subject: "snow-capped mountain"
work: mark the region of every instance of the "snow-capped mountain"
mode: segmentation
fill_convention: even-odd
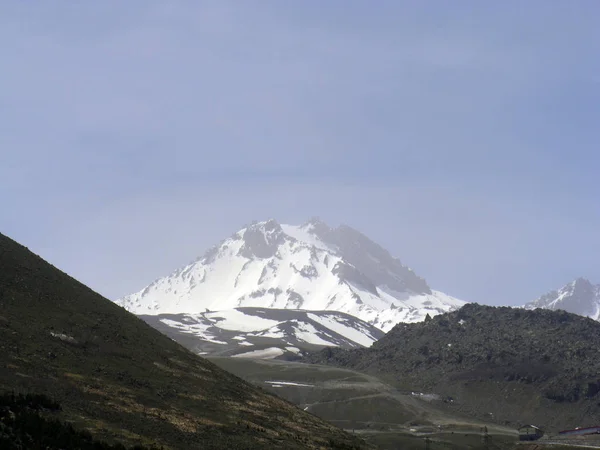
[[[560,289],[552,291],[546,294],[534,301],[526,304],[523,308],[530,309],[541,308],[555,310],[559,309],[576,314],[589,317],[595,320],[600,320],[600,285],[594,285],[588,280],[583,278],[579,278]]]
[[[141,315],[141,318],[155,328],[197,353],[228,356],[266,358],[293,358],[306,350],[317,350],[326,346],[340,347],[349,349],[368,346],[385,335],[381,330],[355,317],[335,311],[312,311],[245,307],[222,311],[206,312],[198,314],[175,314]]]
[[[256,223],[242,229],[207,252],[203,257],[165,277],[157,280],[143,290],[118,300],[119,304],[137,315],[178,314],[196,314],[208,311],[221,311],[244,307],[251,307],[343,312],[359,318],[387,332],[398,322],[411,322],[423,320],[427,314],[434,315],[458,308],[465,302],[431,289],[426,282],[384,249],[359,232],[347,226],[331,228],[316,218],[300,226],[281,225],[274,220]]]

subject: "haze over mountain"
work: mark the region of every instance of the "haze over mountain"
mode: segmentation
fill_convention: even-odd
[[[600,320],[600,285],[595,285],[585,278],[579,278],[559,289],[551,291],[537,299],[524,305],[524,308],[529,309],[541,308],[553,310],[564,310],[576,314],[589,317],[596,320]]]
[[[423,320],[427,314],[434,315],[458,308],[464,302],[429,287],[427,282],[377,244],[359,232],[347,226],[332,228],[316,218],[300,226],[281,225],[274,220],[255,223],[240,230],[211,249],[195,261],[156,281],[140,291],[115,301],[135,314],[196,314],[208,311],[220,311],[243,307],[252,307],[344,312],[386,331],[399,322],[413,322]]]
[[[129,294],[184,263],[249,219],[277,217],[286,223],[299,223],[315,213],[331,224],[350,223],[405,260],[435,288],[464,299],[494,304],[522,304],[580,274],[594,280],[600,246],[600,216],[597,210],[598,87],[600,27],[596,26],[600,3],[591,0],[572,7],[570,2],[495,2],[486,8],[439,2],[434,9],[419,1],[385,2],[375,11],[368,1],[326,8],[307,2],[191,2],[119,2],[111,1],[80,4],[0,1],[0,31],[3,44],[2,84],[1,133],[0,202],[10,214],[1,215],[1,228],[112,300]]]

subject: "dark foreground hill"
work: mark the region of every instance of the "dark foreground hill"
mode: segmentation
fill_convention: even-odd
[[[370,348],[354,350],[327,349],[309,356],[307,362],[325,363],[383,375],[397,386],[441,395],[450,409],[507,425],[533,423],[549,429],[556,429],[600,424],[600,322],[561,311],[535,310],[531,311],[505,307],[492,307],[469,304],[457,311],[441,315],[421,323],[396,325],[389,333]]]
[[[131,314],[50,265],[20,245],[0,234],[0,397],[0,439],[22,440],[23,448],[37,448],[35,433],[58,435],[57,440],[44,442],[44,448],[66,448],[64,442],[87,442],[92,449],[91,439],[109,442],[104,448],[120,443],[183,449],[238,448],[362,448],[364,443],[281,399],[247,383],[188,351]]]

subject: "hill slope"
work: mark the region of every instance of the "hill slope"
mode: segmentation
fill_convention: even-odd
[[[600,332],[600,322],[561,311],[537,310],[533,311],[504,307],[498,308],[469,304],[457,311],[441,315],[417,324],[399,324],[370,348],[354,350],[328,349],[309,356],[307,361],[325,363],[387,375],[397,385],[442,395],[458,411],[501,423],[535,423],[543,427],[565,428],[592,425],[600,422]]]
[[[354,448],[363,445],[360,441],[283,400],[249,384],[188,351],[137,318],[52,266],[10,239],[0,234],[0,391],[46,394],[62,405],[62,411],[54,413],[61,420],[72,422],[77,428],[90,430],[96,437],[109,441],[162,445],[168,448]]]
[[[551,291],[532,302],[526,304],[523,308],[530,309],[540,308],[554,310],[564,310],[571,313],[589,317],[595,320],[600,320],[600,285],[594,285],[588,280],[583,278],[579,278],[558,290]]]
[[[318,220],[312,220],[301,226],[281,225],[272,219],[266,222],[255,223],[235,233],[196,261],[153,283],[137,293],[121,298],[116,302],[135,314],[196,314],[207,311],[220,311],[242,307],[339,311],[359,318],[385,331],[389,330],[397,323],[423,320],[427,314],[434,315],[463,306],[463,302],[430,288],[425,281],[380,246],[349,226],[331,228]]]

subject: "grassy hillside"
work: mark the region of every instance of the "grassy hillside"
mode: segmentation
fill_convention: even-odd
[[[60,271],[5,236],[0,235],[0,393],[43,394],[59,405],[60,409],[39,409],[36,413],[42,418],[72,424],[75,430],[89,431],[94,438],[106,441],[181,449],[209,448],[364,448],[362,441],[219,368],[185,349],[124,310]],[[3,406],[10,416],[16,416],[9,406]]]
[[[549,430],[600,424],[600,333],[600,323],[562,311],[537,310],[533,311],[504,307],[498,308],[476,305],[467,305],[458,311],[438,316],[421,323],[399,324],[370,348],[348,351],[333,349],[324,350],[309,357],[308,362],[325,363],[376,373],[397,387],[441,394],[449,407],[455,411],[498,423],[515,426],[524,423],[534,423]]]

